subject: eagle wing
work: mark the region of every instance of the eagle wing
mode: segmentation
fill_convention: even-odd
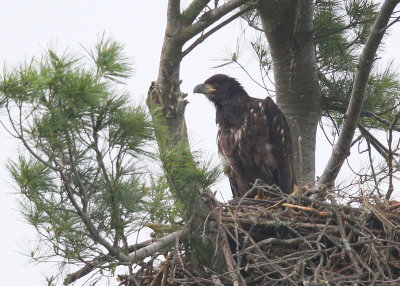
[[[293,192],[293,188],[296,183],[292,150],[292,143],[289,126],[284,115],[278,107],[270,97],[267,97],[264,101],[264,109],[267,116],[267,127],[269,130],[269,138],[272,145],[271,151],[276,161],[276,176],[277,184],[285,194],[289,194]]]
[[[249,102],[245,106],[245,110],[241,123],[234,126],[225,126],[222,121],[219,127],[218,136],[218,148],[225,165],[225,172],[229,179],[232,192],[234,197],[242,197],[247,193],[256,179],[260,179],[266,184],[270,185],[274,184],[280,187],[283,192],[288,194],[292,192],[295,181],[290,133],[289,127],[283,114],[275,103],[269,97],[263,100],[254,98],[250,98]]]
[[[244,132],[243,128],[235,130],[231,129],[225,129],[220,126],[218,133],[218,147],[221,158],[223,162],[225,174],[228,176],[233,197],[243,197],[250,188],[250,183],[248,179],[251,171],[249,164],[251,165],[250,158],[244,155],[248,153],[244,148],[247,149],[247,144],[244,142],[242,137]]]

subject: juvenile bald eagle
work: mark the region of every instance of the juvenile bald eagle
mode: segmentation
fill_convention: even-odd
[[[282,191],[287,194],[292,193],[295,182],[295,174],[293,165],[292,146],[289,127],[283,114],[271,98],[261,99],[250,97],[237,80],[226,75],[218,74],[209,78],[202,84],[197,85],[192,92],[204,94],[216,106],[216,122],[218,126],[218,134],[217,139],[219,152],[224,159],[232,191],[234,197],[242,197],[247,193],[256,179],[260,179],[266,184],[279,186]]]

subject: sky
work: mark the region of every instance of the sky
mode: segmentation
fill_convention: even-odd
[[[1,5],[0,16],[0,37],[2,41],[0,48],[0,62],[2,66],[13,66],[33,56],[39,56],[50,45],[56,45],[61,52],[67,48],[72,51],[82,52],[82,45],[88,47],[93,46],[100,35],[104,32],[126,46],[126,54],[133,59],[135,73],[128,83],[127,87],[134,102],[143,103],[150,83],[157,78],[158,65],[166,19],[166,0],[153,0],[143,1],[121,0],[110,1],[102,0],[34,0],[0,0]],[[225,73],[239,79],[249,94],[265,98],[266,94],[237,67],[213,68],[238,47],[244,53],[243,64],[250,70],[255,70],[255,66],[247,52],[249,44],[237,40],[243,36],[243,25],[235,21],[208,39],[183,60],[181,72],[182,83],[181,90],[189,94],[186,115],[189,134],[195,149],[202,151],[205,155],[216,156],[217,152],[216,141],[215,110],[205,97],[192,94],[193,87],[215,73]],[[16,187],[4,165],[11,158],[15,158],[21,147],[4,129],[0,129],[0,203],[0,252],[2,256],[0,267],[1,285],[45,285],[43,274],[57,271],[54,264],[39,265],[28,262],[29,258],[24,255],[31,246],[35,245],[35,230],[26,224],[18,209]],[[394,25],[390,34],[386,39],[385,50],[380,53],[386,59],[394,59],[398,67],[400,60],[398,49],[400,42],[400,25]],[[319,133],[317,151],[317,175],[321,173],[330,153],[330,147]],[[222,196],[227,200],[228,188],[225,179],[215,188],[222,191]],[[356,167],[361,168],[366,163],[355,159]],[[4,120],[4,112],[0,110],[0,119]],[[248,35],[252,33],[247,28],[245,34]],[[342,178],[346,178],[346,173],[341,173]]]

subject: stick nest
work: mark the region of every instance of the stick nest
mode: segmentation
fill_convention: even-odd
[[[235,271],[242,281],[240,284],[255,285],[400,285],[400,203],[395,201],[388,202],[372,196],[363,195],[350,203],[342,204],[322,202],[297,193],[293,195],[266,200],[258,200],[239,198],[218,206],[220,220],[227,234],[235,264]],[[175,249],[166,256],[166,260],[156,267],[151,263],[133,276],[122,279],[121,285],[231,285],[229,273],[222,275],[211,274],[207,277],[188,270],[191,266],[184,260],[184,251]]]

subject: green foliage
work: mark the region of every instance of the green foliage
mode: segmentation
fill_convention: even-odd
[[[14,131],[13,135],[20,139],[29,152],[31,156],[22,156],[16,161],[9,164],[10,172],[18,184],[25,199],[22,201],[23,211],[28,221],[37,228],[42,237],[50,241],[55,255],[59,255],[67,259],[83,260],[99,247],[97,235],[101,233],[110,238],[115,245],[123,244],[123,238],[135,231],[141,222],[140,215],[145,208],[145,189],[146,172],[141,171],[137,160],[149,158],[149,152],[141,152],[146,145],[151,143],[154,138],[154,129],[151,121],[142,108],[129,106],[128,97],[124,94],[118,95],[107,78],[109,75],[127,77],[129,63],[119,56],[121,51],[117,43],[108,40],[97,45],[99,53],[95,59],[96,69],[87,68],[83,57],[77,57],[71,54],[58,55],[55,51],[49,49],[43,58],[33,59],[29,63],[4,74],[0,83],[0,88]],[[89,230],[89,225],[96,229],[97,234]]]
[[[201,156],[196,156],[196,152],[192,153],[189,149],[187,141],[175,141],[173,145],[168,142],[169,138],[168,133],[159,133],[158,135],[159,151],[158,156],[162,165],[166,180],[173,195],[177,200],[177,202],[184,201],[178,197],[183,195],[186,196],[185,201],[190,201],[190,206],[186,206],[194,209],[198,193],[197,190],[200,188],[205,189],[214,184],[219,178],[222,172],[219,166],[215,166],[212,164],[212,160],[202,161]],[[191,212],[179,205],[177,205],[182,214],[183,218]],[[186,190],[186,192],[182,192],[182,190]]]
[[[321,72],[333,77],[337,74],[344,72],[350,72],[351,75],[357,60],[357,51],[366,40],[366,36],[363,32],[366,26],[370,26],[374,18],[370,11],[374,9],[373,4],[364,1],[364,5],[358,5],[353,1],[317,1],[315,4],[315,18],[314,22],[315,30],[317,53],[318,60]],[[368,14],[371,18],[366,18]]]
[[[110,39],[105,38],[104,33],[96,46],[94,51],[89,52],[92,58],[96,64],[98,71],[101,74],[106,78],[114,80],[118,78],[127,78],[132,70],[132,66],[128,63],[128,57],[124,53],[124,46]]]
[[[377,4],[369,0],[360,1],[356,0],[344,1],[329,0],[325,1],[317,1],[315,5],[316,9],[314,23],[319,71],[323,94],[330,102],[334,102],[341,109],[329,108],[333,105],[328,104],[327,111],[337,119],[336,123],[340,125],[343,112],[347,106],[351,93],[354,74],[359,54],[368,36],[372,24],[377,14]],[[391,63],[383,69],[376,68],[370,78],[363,107],[365,111],[373,113],[390,122],[394,119],[395,107],[400,104],[399,89],[400,84],[399,77]],[[361,120],[364,125],[375,128],[385,129],[389,128],[374,117],[364,116]]]
[[[376,68],[374,72],[370,78],[366,93],[366,98],[364,102],[363,109],[372,112],[390,122],[394,122],[395,118],[398,113],[398,107],[400,104],[400,84],[399,75],[392,63],[390,63],[382,69],[383,70]],[[361,120],[365,126],[386,130],[389,126],[384,125],[380,122],[370,117],[366,117]]]
[[[146,141],[154,139],[153,129],[153,125],[149,116],[143,108],[137,107],[133,108],[119,110],[112,114],[110,125],[113,127],[110,131],[110,144],[113,146],[117,146],[120,148],[125,148],[128,150],[133,151],[132,154],[138,154],[143,152],[142,148]]]
[[[329,74],[329,76],[334,76],[338,73],[352,71],[358,58],[357,53],[365,42],[368,35],[369,29],[375,17],[376,5],[370,1],[360,1],[356,0],[346,1],[317,1],[315,4],[315,12],[314,23],[315,29],[316,45],[320,70],[325,74]]]
[[[151,182],[151,186],[146,190],[148,194],[151,199],[152,203],[149,207],[148,212],[150,215],[150,221],[160,224],[168,224],[174,227],[178,226],[182,222],[177,215],[182,209],[177,204],[173,202],[173,196],[170,191],[167,180],[163,177],[159,177],[157,178],[152,178]]]
[[[148,223],[170,224],[171,231],[182,223],[182,207],[173,200],[177,189],[189,184],[193,187],[207,187],[215,182],[219,174],[218,169],[208,163],[198,167],[192,164],[192,155],[184,144],[176,144],[172,151],[163,144],[160,150],[155,150],[155,134],[164,140],[170,140],[160,114],[153,110],[153,120],[143,107],[130,105],[127,93],[118,90],[119,80],[129,76],[131,65],[125,56],[121,45],[103,36],[93,51],[89,51],[89,59],[69,53],[59,54],[49,49],[42,58],[34,58],[29,62],[11,70],[5,70],[0,79],[1,100],[9,115],[12,135],[20,141],[27,150],[16,160],[10,161],[8,167],[22,195],[21,208],[28,222],[36,228],[48,252],[43,257],[41,253],[32,253],[35,260],[59,256],[70,262],[87,262],[102,254],[106,254],[107,244],[125,250],[129,241],[137,238],[131,234],[136,233]],[[168,176],[177,176],[173,186]],[[107,266],[111,269],[115,269],[115,260]],[[159,165],[167,169],[159,169]]]
[[[194,208],[195,206],[199,188],[205,189],[217,182],[222,172],[219,166],[213,165],[212,160],[203,160],[199,152],[191,152],[186,138],[174,137],[169,136],[168,130],[165,127],[162,111],[156,107],[151,106],[150,110],[153,120],[153,124],[159,126],[156,131],[158,147],[157,157],[159,160],[165,181],[168,186],[168,192],[163,194],[166,197],[172,196],[176,202],[176,206],[182,217],[187,218],[191,211],[187,208]],[[189,202],[190,206],[186,206],[186,210],[179,202]]]

